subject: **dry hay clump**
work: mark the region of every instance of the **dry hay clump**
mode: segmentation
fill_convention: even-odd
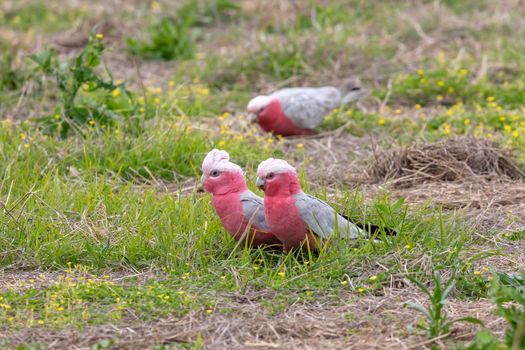
[[[437,143],[418,145],[408,148],[401,148],[384,151],[375,155],[375,160],[365,171],[366,177],[373,182],[379,182],[392,179],[392,184],[397,187],[410,187],[414,185],[430,181],[459,181],[463,179],[489,181],[511,179],[520,179],[524,177],[524,173],[517,165],[510,151],[502,149],[497,143],[489,140],[475,138],[469,136],[450,139]]]

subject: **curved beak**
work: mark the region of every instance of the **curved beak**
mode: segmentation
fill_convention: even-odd
[[[265,181],[259,177],[257,177],[256,182],[257,187],[262,190],[264,191],[264,189]]]
[[[257,122],[258,119],[258,115],[255,113],[251,112],[247,114],[247,118],[249,122],[253,123]]]

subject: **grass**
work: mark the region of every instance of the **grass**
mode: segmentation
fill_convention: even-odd
[[[29,0],[31,1],[21,1],[6,11],[1,13],[0,18],[0,25],[16,30],[28,32],[29,31],[42,30],[52,32],[67,29],[71,23],[79,22],[86,14],[81,9],[70,9],[66,7],[58,6],[55,4],[47,5],[37,1]]]
[[[287,2],[272,5],[217,0],[210,2],[192,1],[172,7],[166,1],[120,9],[94,2],[83,9],[70,2],[62,6],[27,1],[7,3],[0,14],[0,52],[0,101],[4,101],[0,131],[0,330],[9,337],[0,346],[9,349],[22,343],[16,339],[42,340],[19,348],[42,348],[56,341],[53,334],[98,334],[85,343],[98,350],[129,343],[131,347],[155,347],[223,347],[263,340],[271,345],[301,347],[303,338],[336,348],[352,343],[367,349],[372,343],[390,347],[399,345],[495,349],[520,341],[522,308],[511,308],[507,301],[521,302],[519,294],[503,272],[523,274],[519,261],[524,238],[520,203],[505,203],[494,198],[472,199],[472,203],[458,211],[441,208],[425,186],[462,191],[475,184],[424,183],[417,193],[428,200],[424,204],[408,192],[383,185],[357,185],[354,177],[371,158],[375,147],[388,148],[464,135],[492,139],[513,150],[520,164],[525,164],[525,114],[522,107],[525,66],[522,61],[519,20],[523,9],[499,10],[492,2],[422,2],[399,5],[347,0],[331,0],[325,7],[305,2],[289,8]],[[399,235],[349,244],[327,242],[318,254],[291,253],[279,264],[280,254],[237,246],[216,217],[208,195],[197,192],[202,158],[213,147],[225,149],[245,169],[249,187],[256,192],[253,175],[259,162],[271,156],[286,158],[299,167],[303,189],[322,198],[347,216],[395,228]],[[356,75],[371,94],[359,104],[335,109],[325,120],[317,138],[282,139],[263,134],[243,116],[247,101],[255,95],[273,90],[276,86],[340,84]],[[122,25],[98,38],[94,32],[85,51],[58,47],[57,55],[38,56],[46,75],[34,71],[27,57],[51,44],[53,35],[103,14]],[[63,121],[79,111],[85,112],[76,125],[80,132],[61,133],[41,126],[42,116]],[[122,335],[97,336],[111,326],[130,327],[139,333],[125,340]],[[148,63],[129,57],[126,39],[135,38],[135,53],[142,57],[175,61]],[[143,44],[140,31],[164,15],[191,13],[153,26]],[[480,228],[475,219],[493,213],[502,216],[489,231]],[[182,337],[166,338],[160,327],[164,321],[180,326]],[[425,322],[415,310],[401,308],[407,300],[417,301],[419,311],[430,309]],[[449,322],[477,316],[487,328]],[[4,35],[4,28],[20,42],[16,47]],[[121,99],[130,98],[131,108],[122,111]],[[502,218],[514,209],[512,224]],[[146,326],[154,340],[139,332]],[[455,288],[439,287],[444,280]],[[455,203],[444,203],[446,208],[458,208]],[[501,22],[501,10],[510,20]],[[372,329],[377,339],[368,339]]]

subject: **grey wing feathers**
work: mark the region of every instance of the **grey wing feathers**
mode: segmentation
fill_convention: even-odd
[[[252,225],[256,226],[259,230],[270,231],[265,219],[264,208],[264,202],[262,197],[255,195],[252,191],[247,191],[239,195],[240,196],[244,214],[246,218],[250,221]]]
[[[324,202],[319,199],[302,192],[294,196],[296,206],[299,208],[300,215],[309,227],[312,232],[323,238],[328,238],[337,230],[343,238],[354,239],[367,234],[340,215],[336,213],[334,209]]]
[[[291,119],[299,127],[309,129],[313,129],[320,125],[326,115],[341,104],[341,93],[336,87],[322,87],[320,88],[297,88],[283,89],[276,92],[272,95],[278,98],[281,104],[284,114]]]

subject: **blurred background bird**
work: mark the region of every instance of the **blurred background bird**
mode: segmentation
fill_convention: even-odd
[[[256,97],[249,101],[247,108],[249,120],[258,123],[264,131],[284,136],[305,135],[315,134],[315,130],[332,110],[342,105],[348,104],[358,100],[366,95],[366,91],[358,85],[352,82],[347,84],[341,89],[329,86],[323,87],[307,87],[287,88],[276,91],[269,95],[261,95]]]

